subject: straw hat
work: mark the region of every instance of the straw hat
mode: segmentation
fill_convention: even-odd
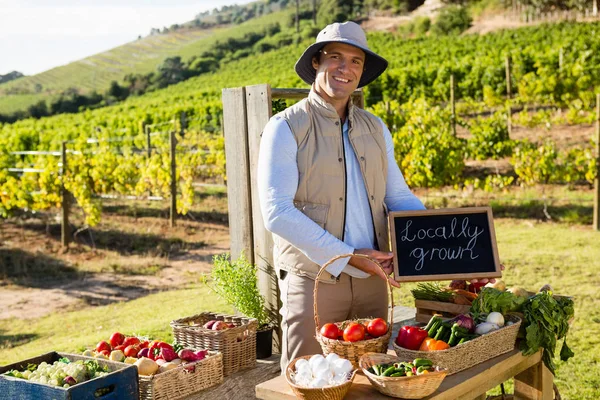
[[[349,21],[342,23],[334,23],[327,26],[317,35],[316,42],[308,47],[304,52],[295,65],[295,70],[305,83],[310,85],[314,82],[316,75],[316,71],[312,65],[312,59],[326,44],[338,42],[354,46],[364,51],[366,55],[365,68],[358,85],[359,88],[364,86],[371,82],[384,72],[388,65],[387,60],[370,50],[367,44],[366,35],[360,26],[354,22]]]

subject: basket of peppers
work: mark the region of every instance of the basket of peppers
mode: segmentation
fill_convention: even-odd
[[[497,356],[513,350],[521,321],[519,317],[512,315],[507,315],[506,319],[511,320],[511,324],[494,331],[481,335],[475,334],[475,322],[469,314],[462,314],[450,320],[445,320],[436,314],[431,318],[426,326],[405,326],[401,328],[394,342],[393,346],[396,353],[401,359],[407,360],[419,358],[427,358],[432,360],[434,364],[448,369],[448,374],[453,374]]]
[[[418,358],[409,362],[400,360],[399,358],[391,355],[378,353],[367,353],[360,357],[359,365],[364,374],[373,386],[381,393],[388,396],[407,399],[419,399],[427,396],[435,392],[447,374],[447,369],[435,366],[430,359],[422,358]]]

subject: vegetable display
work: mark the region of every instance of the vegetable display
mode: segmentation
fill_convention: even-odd
[[[368,372],[377,376],[394,377],[400,377],[420,375],[436,371],[438,368],[434,367],[431,360],[423,358],[418,358],[410,362],[385,363],[373,365],[367,369]]]
[[[380,318],[373,318],[375,319],[364,321],[366,320],[347,321],[343,323],[326,323],[320,328],[319,333],[324,337],[335,340],[341,340],[349,342],[354,342],[376,338],[385,335],[389,329],[388,325],[384,319]]]
[[[3,374],[10,376],[44,384],[59,386],[66,388],[88,380],[103,376],[109,373],[108,367],[102,367],[96,360],[79,360],[72,363],[67,357],[63,357],[51,364],[43,362],[38,365],[33,364],[29,364],[26,370],[22,371],[15,370],[11,370]]]
[[[127,337],[117,331],[111,335],[110,342],[104,341],[100,341],[96,346],[95,351],[89,350],[85,350],[82,355],[90,357],[105,359],[109,359],[113,361],[136,365],[140,375],[151,375],[164,372],[184,364],[202,360],[208,355],[208,350],[194,350],[186,348],[176,343],[172,345],[163,341],[157,340],[149,341],[133,336]],[[226,324],[224,329],[230,328]]]

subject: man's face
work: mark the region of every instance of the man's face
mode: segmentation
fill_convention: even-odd
[[[362,50],[350,45],[341,43],[330,43],[325,46],[320,54],[314,58],[312,63],[316,71],[315,85],[318,92],[326,95],[332,100],[347,100],[357,88],[364,69],[365,58],[365,54]]]

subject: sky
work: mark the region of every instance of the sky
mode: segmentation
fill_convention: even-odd
[[[247,3],[251,0],[81,0],[0,0],[0,74],[5,74],[14,70],[31,75],[96,54],[137,39],[138,35],[147,36],[152,28],[159,28],[189,21],[198,13],[227,5]]]

